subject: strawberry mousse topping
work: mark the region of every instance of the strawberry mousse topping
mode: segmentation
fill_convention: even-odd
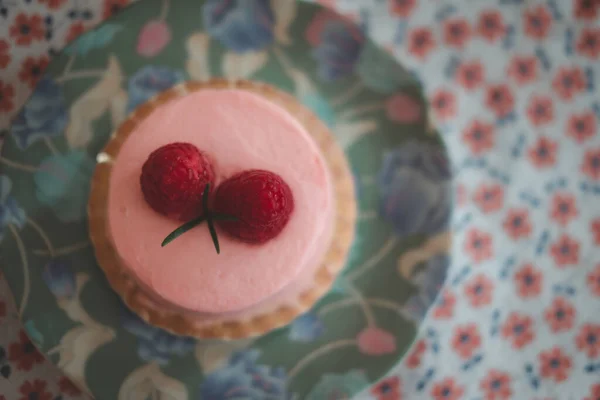
[[[119,256],[122,268],[156,301],[175,309],[213,318],[227,314],[241,312],[270,303],[272,299],[296,299],[297,291],[310,285],[331,242],[334,223],[336,201],[333,195],[331,178],[324,159],[316,143],[297,119],[281,106],[248,91],[229,89],[203,89],[172,100],[155,108],[148,116],[138,122],[123,144],[116,158],[112,161],[108,205],[108,221],[110,238]],[[172,146],[173,142],[193,144],[203,156],[176,146],[175,158],[184,165],[176,168],[179,181],[155,178],[165,190],[157,190],[157,197],[162,200],[173,198],[179,205],[188,204],[179,198],[193,199],[191,209],[205,219],[201,225],[187,231],[165,246],[161,246],[167,235],[193,219],[177,208],[167,208],[168,219],[159,215],[140,188],[140,176],[143,166],[157,149]],[[260,190],[250,193],[241,187],[228,189],[228,182],[244,171],[271,171],[274,176],[272,188],[263,192],[258,181],[247,184],[249,188],[258,186]],[[257,223],[250,208],[237,206],[235,195],[222,203],[216,199],[230,191],[248,200],[249,204],[267,205],[265,210],[275,211],[275,219]],[[217,254],[200,195],[209,182],[213,192],[209,206],[222,250]],[[263,242],[265,235],[240,238],[240,232],[250,232],[250,227],[239,228],[245,223],[263,228],[276,236]],[[286,193],[293,194],[293,201],[255,202],[262,194],[288,197]],[[232,228],[219,216],[223,212],[236,214],[238,228]],[[203,181],[195,172],[198,165],[208,172]],[[156,166],[150,176],[163,177]],[[207,155],[212,162],[212,169],[205,160]],[[287,218],[281,210],[292,212]],[[197,167],[187,165],[190,159]],[[269,212],[258,212],[270,218]]]
[[[173,143],[161,147],[151,153],[142,168],[142,173],[140,179],[141,188],[146,201],[153,209],[159,213],[172,218],[185,221],[199,216],[202,211],[203,192],[207,184],[213,183],[215,178],[212,165],[207,157],[195,146],[189,143]]]

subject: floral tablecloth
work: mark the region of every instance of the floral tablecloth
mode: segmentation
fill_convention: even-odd
[[[405,358],[380,382],[356,397],[385,400],[402,399],[596,399],[600,397],[600,143],[600,96],[595,84],[600,74],[600,3],[596,0],[328,0],[320,1],[353,18],[383,46],[394,53],[403,64],[416,71],[424,85],[436,121],[451,154],[455,173],[456,207],[453,219],[454,243],[452,263],[443,293],[423,324],[419,338]],[[127,5],[128,0],[0,0],[0,131],[6,132],[9,121],[30,93],[53,52],[80,33]],[[27,399],[32,392],[41,400],[85,398],[80,391],[33,350],[21,327],[4,281],[0,284],[0,400]],[[0,226],[11,217],[2,211],[8,197],[0,192]]]

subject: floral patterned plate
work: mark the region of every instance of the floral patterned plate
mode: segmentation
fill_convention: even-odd
[[[144,0],[74,41],[54,59],[15,121],[2,149],[0,184],[0,246],[5,274],[16,298],[27,332],[37,346],[68,375],[99,399],[317,399],[348,398],[396,364],[412,342],[419,322],[434,300],[445,277],[449,244],[450,177],[446,154],[436,133],[430,126],[419,86],[410,73],[366,38],[360,27],[319,6],[291,0],[178,0]],[[109,287],[94,258],[87,235],[86,204],[95,157],[111,133],[129,111],[158,92],[186,79],[204,80],[214,76],[263,80],[293,94],[329,124],[348,155],[355,175],[360,209],[356,240],[346,269],[332,292],[311,311],[284,328],[258,339],[231,342],[201,341],[175,336],[150,326],[128,312]]]

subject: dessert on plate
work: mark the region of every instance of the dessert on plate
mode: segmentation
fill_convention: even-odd
[[[323,123],[292,97],[265,84],[246,81],[215,80],[207,82],[186,82],[161,93],[136,109],[120,126],[99,156],[93,179],[88,211],[91,237],[98,261],[113,288],[130,308],[148,322],[175,333],[203,338],[233,339],[258,335],[284,325],[309,308],[327,291],[344,264],[353,238],[356,213],[353,183],[344,155]]]

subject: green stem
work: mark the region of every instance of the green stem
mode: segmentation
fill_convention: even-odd
[[[27,256],[24,244],[16,228],[11,224],[7,225],[13,235],[16,242],[18,251],[20,255],[22,263],[23,275],[23,290],[21,302],[19,308],[19,313],[22,317],[24,311],[27,304],[30,291],[30,285],[29,268]]]
[[[161,247],[165,246],[178,237],[184,233],[190,230],[204,222],[206,219],[205,215],[200,217],[196,218],[187,222],[176,229],[167,236],[162,242]]]
[[[203,215],[187,222],[182,225],[169,234],[163,241],[161,245],[163,247],[184,233],[203,223],[206,220],[208,224],[208,228],[217,254],[220,254],[220,247],[216,230],[214,224],[214,220],[230,221],[234,221],[238,218],[226,214],[214,213],[210,210],[208,205],[210,189],[210,184],[207,184],[203,193],[202,208]]]

